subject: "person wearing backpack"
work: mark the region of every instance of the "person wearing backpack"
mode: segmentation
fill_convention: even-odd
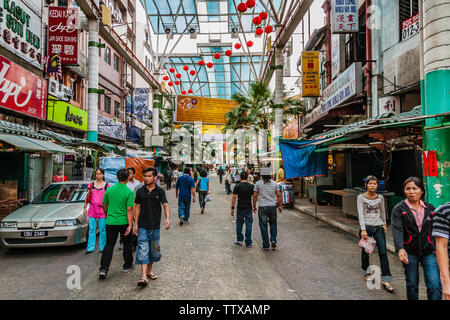
[[[106,217],[102,205],[104,195],[109,185],[104,179],[104,169],[98,167],[95,172],[96,180],[90,183],[88,187],[88,193],[84,205],[83,212],[84,216],[89,216],[89,226],[87,247],[86,254],[89,254],[95,251],[97,220],[100,232],[99,237],[99,246],[100,252],[103,252],[106,242]],[[86,209],[89,203],[89,210]]]
[[[209,192],[209,179],[207,176],[207,171],[203,170],[197,180],[196,190],[199,194],[199,202],[201,210],[201,214],[205,213],[204,212],[206,203],[205,200],[206,197]]]

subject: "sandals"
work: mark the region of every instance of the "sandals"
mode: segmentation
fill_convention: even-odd
[[[148,280],[144,279],[142,279],[138,281],[137,285],[140,287],[146,287],[148,284]]]
[[[158,279],[158,277],[154,274],[147,274],[147,276],[149,279],[154,280]]]
[[[391,286],[389,282],[381,282],[381,283],[386,290],[390,293],[393,293],[394,292],[394,288]]]

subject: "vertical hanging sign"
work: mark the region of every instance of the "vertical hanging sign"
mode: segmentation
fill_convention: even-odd
[[[332,0],[332,33],[351,33],[359,31],[358,8],[358,0]]]
[[[303,51],[302,54],[302,97],[315,97],[320,96],[319,71],[319,51]]]
[[[78,65],[78,55],[79,13],[79,7],[49,7],[48,20],[49,25],[48,38],[48,55],[58,54],[61,59],[61,63],[65,65]]]
[[[438,175],[437,156],[436,151],[423,151],[424,172],[424,176],[435,177],[439,176]]]

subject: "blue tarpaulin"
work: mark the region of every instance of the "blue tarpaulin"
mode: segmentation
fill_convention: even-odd
[[[111,158],[109,157],[101,157],[99,163],[100,161],[100,167],[104,169],[105,171],[105,179],[108,183],[112,183],[113,184],[118,183],[117,176],[117,172],[118,170],[126,167],[126,158],[124,157]]]
[[[328,175],[327,164],[327,153],[315,153],[316,145],[312,145],[310,144],[324,139],[310,140],[294,140],[280,139],[280,149],[283,161],[285,176],[286,179],[306,177],[324,175]]]

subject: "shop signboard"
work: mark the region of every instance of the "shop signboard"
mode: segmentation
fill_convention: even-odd
[[[379,103],[380,109],[383,113],[389,113],[400,114],[400,98],[397,96],[387,96],[379,99]]]
[[[420,22],[419,13],[417,13],[417,14],[410,18],[402,22],[402,41],[409,39],[411,37],[416,34],[420,32]]]
[[[331,17],[332,25],[332,33],[353,33],[359,31],[358,0],[332,0],[332,13]]]
[[[228,99],[223,99],[209,98],[186,96],[178,95],[177,100],[176,109],[174,122],[188,123],[192,123],[199,121],[206,124],[226,125],[225,116],[226,113],[238,106],[236,101]]]
[[[357,94],[361,93],[362,89],[361,73],[361,62],[356,62],[351,65],[330,84],[322,93],[322,100],[321,102],[322,112],[326,112],[326,111],[337,107],[349,99]]]
[[[140,119],[144,119],[149,113],[148,108],[149,89],[147,88],[136,88],[134,91],[134,109],[133,114],[135,115]]]
[[[297,139],[299,136],[298,119],[294,119],[288,123],[283,129],[283,139]]]
[[[102,115],[98,115],[98,133],[102,135],[122,140],[126,140],[126,128],[125,124],[118,122],[113,119],[108,118]]]
[[[46,102],[47,84],[45,80],[26,70],[0,55],[0,107],[6,108],[21,113],[44,120],[46,119]]]
[[[320,96],[320,87],[319,64],[319,51],[302,51],[302,97],[313,97]]]
[[[35,5],[31,7],[33,3],[27,4],[28,1],[16,0],[4,0],[0,2],[0,45],[39,69],[42,69],[41,63],[43,62],[42,51],[42,26],[40,13],[41,7],[37,8]]]
[[[59,56],[63,65],[78,65],[78,44],[79,22],[79,7],[49,7],[48,14],[49,25],[48,32],[48,55],[50,56],[56,54]]]
[[[64,101],[59,100],[55,97],[49,95],[48,100],[47,120],[84,131],[87,131],[87,123],[88,121],[87,112],[68,103]]]

